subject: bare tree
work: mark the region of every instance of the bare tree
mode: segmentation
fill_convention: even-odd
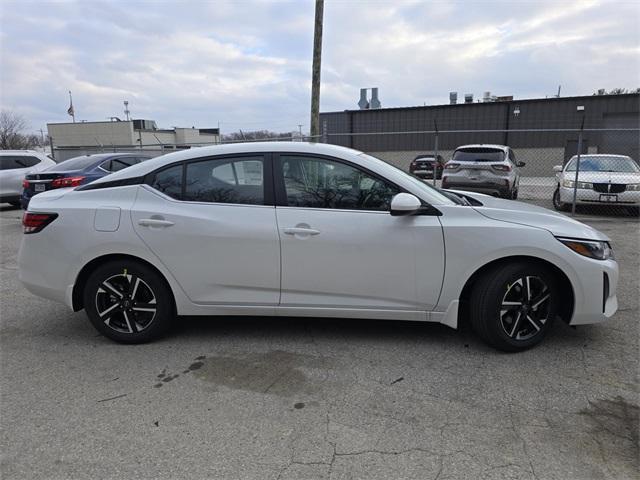
[[[33,134],[25,134],[24,132],[28,127],[26,120],[20,115],[12,111],[2,110],[0,113],[0,149],[27,149],[37,146],[41,143],[37,135]]]
[[[258,131],[247,131],[245,132],[241,131],[228,133],[222,136],[222,140],[231,142],[240,141],[271,140],[280,139],[290,139],[292,134],[290,132],[282,133],[274,132],[266,130],[260,130]]]
[[[12,111],[2,110],[0,113],[0,149],[26,149],[41,146],[41,139],[35,134],[29,134],[23,132],[28,129],[28,125],[24,117]]]
[[[633,89],[629,89],[622,87],[617,87],[607,91],[605,89],[605,94],[612,95],[623,94],[636,93],[640,93],[640,88]],[[594,95],[598,94],[598,92],[597,91]]]

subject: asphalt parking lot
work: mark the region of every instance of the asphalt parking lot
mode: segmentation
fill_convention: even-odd
[[[449,479],[472,478],[530,479],[632,479],[638,474],[639,278],[640,236],[638,218],[582,216],[582,220],[607,233],[612,239],[621,270],[618,314],[605,324],[573,329],[559,323],[540,347],[520,354],[501,354],[486,347],[467,330],[457,332],[437,324],[345,320],[239,318],[184,319],[170,337],[144,346],[118,346],[97,334],[81,312],[72,314],[66,307],[32,296],[18,283],[16,259],[21,235],[21,211],[0,207],[1,476],[5,479],[161,478],[298,479]]]

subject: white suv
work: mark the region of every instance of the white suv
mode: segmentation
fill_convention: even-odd
[[[517,199],[520,176],[518,167],[523,167],[526,163],[516,161],[515,154],[510,147],[501,145],[477,144],[458,147],[454,152],[451,160],[445,164],[442,180],[442,187],[452,189],[478,192],[509,199]]]
[[[55,164],[55,162],[42,153],[30,150],[2,150],[0,153],[0,203],[9,203],[14,206],[20,206],[20,199],[23,188],[23,181],[27,173],[41,171]]]

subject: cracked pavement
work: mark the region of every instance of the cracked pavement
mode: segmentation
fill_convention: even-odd
[[[558,322],[541,346],[521,354],[503,354],[487,348],[467,329],[457,332],[441,325],[360,320],[249,318],[185,318],[170,336],[146,346],[117,345],[98,335],[83,314],[29,294],[17,281],[16,256],[21,234],[20,211],[0,207],[0,219],[1,475],[4,479],[162,478],[296,479],[632,479],[638,476],[639,271],[640,238],[637,220],[624,217],[583,217],[584,221],[610,235],[622,270],[618,293],[620,310],[608,323],[572,329]]]

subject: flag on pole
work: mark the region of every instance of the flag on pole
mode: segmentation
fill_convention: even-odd
[[[69,107],[66,113],[72,117],[75,124],[75,113],[72,98],[71,91],[69,91],[70,106]]]

